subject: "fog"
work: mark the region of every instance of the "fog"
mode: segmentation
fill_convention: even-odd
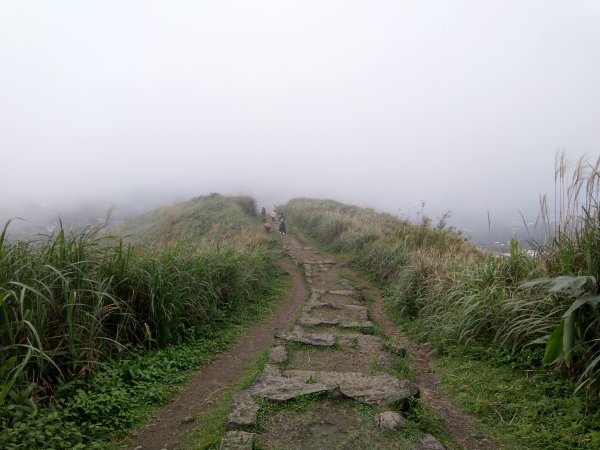
[[[433,218],[450,209],[452,224],[474,234],[487,225],[487,216],[500,227],[520,222],[519,211],[534,221],[540,192],[554,193],[554,154],[564,149],[573,161],[585,153],[595,160],[600,151],[600,3],[596,1],[517,0],[389,1],[253,1],[44,1],[0,0],[0,220],[18,216],[34,221],[86,207],[96,216],[112,205],[121,216],[211,192],[254,195],[259,207],[282,203],[295,196],[327,197],[414,218],[425,200],[425,213]]]

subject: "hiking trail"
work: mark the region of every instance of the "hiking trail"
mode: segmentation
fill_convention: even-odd
[[[304,236],[298,233],[298,239],[288,235],[279,238],[283,251],[292,258],[281,261],[283,269],[291,276],[292,288],[271,317],[252,327],[236,345],[219,356],[217,360],[197,373],[180,395],[151,417],[149,425],[135,433],[128,441],[128,448],[138,450],[178,448],[187,434],[196,428],[202,429],[202,415],[213,408],[224,392],[239,383],[244,368],[253,357],[272,342],[267,362],[261,375],[250,387],[234,395],[221,445],[222,450],[334,448],[397,449],[436,450],[446,448],[433,436],[422,432],[406,417],[419,396],[441,417],[443,426],[455,441],[450,448],[497,449],[499,445],[476,430],[472,418],[461,411],[441,390],[427,351],[405,337],[383,311],[383,300],[378,289],[347,267],[340,267],[335,258],[315,250]],[[399,378],[399,367],[406,366],[404,358],[411,359],[415,372],[415,382]],[[410,426],[420,436],[416,442],[409,442],[402,430]]]
[[[342,276],[334,258],[323,256],[311,246],[301,244],[289,235],[282,239],[285,250],[303,270],[310,292],[300,314],[289,329],[278,332],[263,373],[254,384],[234,397],[229,414],[226,432],[221,443],[221,449],[281,448],[288,449],[368,448],[373,449],[405,448],[434,450],[445,448],[433,435],[423,434],[413,443],[409,442],[400,431],[409,425],[404,415],[421,395],[442,418],[444,425],[461,447],[483,449],[499,448],[494,442],[473,432],[472,421],[441,393],[425,352],[403,337],[384,314],[380,293],[355,274],[362,285],[359,289]],[[420,384],[395,377],[397,366],[406,355],[408,349],[415,364]],[[374,317],[388,336],[384,336],[370,318],[362,288],[375,292]]]

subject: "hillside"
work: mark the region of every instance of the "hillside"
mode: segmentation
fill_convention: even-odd
[[[265,243],[264,233],[257,216],[255,200],[247,196],[223,196],[219,194],[211,194],[206,196],[200,196],[184,202],[156,209],[129,220],[115,231],[119,235],[124,236],[126,240],[135,244],[151,244],[155,245],[191,243],[202,246],[222,245],[247,246],[252,247],[259,246]]]
[[[600,384],[600,322],[596,279],[598,264],[598,217],[593,188],[582,217],[576,216],[577,208],[570,208],[565,223],[545,245],[537,244],[538,256],[534,258],[513,240],[509,256],[500,257],[477,250],[473,244],[443,223],[433,224],[425,216],[417,225],[389,215],[329,200],[295,199],[282,206],[289,220],[330,250],[338,252],[384,286],[388,310],[401,328],[415,339],[434,348],[438,357],[438,370],[447,386],[485,426],[509,448],[597,448],[600,443],[600,406],[598,395]]]
[[[254,200],[248,197],[226,197],[210,195],[148,213],[129,222],[121,232],[128,235],[126,242],[117,235],[103,235],[99,228],[69,233],[61,228],[52,236],[30,241],[6,242],[6,229],[0,235],[0,448],[95,448],[114,434],[136,425],[149,413],[149,406],[156,407],[166,401],[176,385],[184,382],[191,372],[234,343],[241,333],[240,326],[260,320],[276,303],[281,287],[281,270],[272,263],[260,221],[254,217]]]

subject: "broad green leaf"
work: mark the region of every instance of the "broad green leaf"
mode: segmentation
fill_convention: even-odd
[[[549,292],[556,292],[575,291],[582,288],[588,283],[595,283],[595,278],[592,276],[577,276],[573,277],[569,276],[559,276],[551,280],[549,284]]]
[[[564,323],[562,323],[556,327],[547,343],[544,356],[543,363],[547,365],[552,364],[559,360],[563,355],[563,337]]]
[[[525,289],[538,286],[547,286],[549,292],[574,292],[582,288],[589,283],[595,283],[595,277],[591,276],[560,276],[553,278],[541,278],[532,280],[522,284],[518,287],[521,289]]]
[[[575,301],[567,311],[563,314],[563,318],[567,318],[570,315],[575,311],[585,304],[595,305],[600,303],[600,296],[588,296],[586,297],[582,297]]]
[[[526,345],[534,345],[541,344],[546,345],[550,338],[550,335],[546,335],[546,336],[541,337],[530,342]]]
[[[519,289],[527,289],[529,288],[547,284],[553,279],[549,278],[538,278],[540,279],[535,279],[521,284],[520,286],[519,284]]]
[[[563,336],[562,343],[563,350],[566,365],[569,367],[572,359],[572,352],[574,344],[575,336],[575,325],[576,315],[577,314],[573,313],[566,318],[564,322]]]

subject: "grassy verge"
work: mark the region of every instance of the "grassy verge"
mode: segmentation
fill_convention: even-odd
[[[467,358],[471,350],[484,348],[491,355],[503,355],[498,359],[483,360],[472,376],[478,376],[495,367],[510,367],[528,359],[535,373],[543,373],[570,393],[565,397],[563,390],[533,389],[531,397],[513,397],[519,411],[528,410],[528,402],[552,405],[560,410],[550,415],[518,414],[511,418],[513,424],[521,424],[521,429],[506,427],[498,431],[498,438],[515,446],[556,441],[561,445],[585,447],[597,442],[600,431],[598,418],[600,381],[600,254],[599,250],[600,211],[597,198],[600,181],[600,159],[593,167],[581,162],[576,166],[572,185],[559,194],[566,209],[556,212],[562,223],[551,225],[547,208],[544,212],[547,240],[537,246],[537,257],[532,256],[513,240],[510,255],[499,257],[482,252],[455,230],[447,226],[444,215],[436,225],[421,213],[420,223],[414,224],[393,216],[328,200],[294,199],[284,206],[286,215],[329,250],[343,255],[371,276],[383,289],[392,309],[400,316],[413,338],[430,341],[441,354],[463,354]],[[560,165],[559,184],[566,186],[564,165]],[[580,440],[571,438],[574,428],[586,436]],[[494,380],[486,380],[492,387]]]
[[[507,449],[540,449],[544,448],[569,449],[600,448],[600,434],[597,427],[600,422],[600,412],[591,412],[585,397],[572,395],[575,385],[556,371],[541,364],[544,354],[541,349],[530,349],[516,356],[509,353],[502,353],[490,347],[464,346],[447,346],[441,351],[437,351],[431,356],[432,364],[444,391],[457,401],[464,410],[473,415],[483,432],[493,437]],[[386,312],[398,325],[401,330],[416,341],[423,341],[426,336],[423,325],[419,320],[408,322],[394,308],[393,302],[388,298],[386,302]]]
[[[51,448],[101,448],[107,445],[111,435],[121,435],[133,427],[138,426],[155,410],[166,403],[169,397],[179,390],[198,367],[210,363],[217,354],[225,350],[238,340],[248,326],[261,320],[275,308],[285,289],[289,288],[289,281],[281,275],[271,279],[271,290],[258,298],[254,302],[230,315],[227,322],[205,328],[201,336],[179,345],[174,345],[148,353],[142,349],[136,354],[106,363],[100,371],[86,381],[75,380],[61,387],[55,395],[56,404],[52,406],[36,405],[34,410],[24,414],[14,427],[6,430],[0,437],[3,448]]]
[[[52,236],[11,243],[6,240],[8,224],[0,234],[0,447],[59,448],[95,447],[112,433],[126,429],[136,423],[147,406],[161,404],[186,372],[210,360],[211,356],[229,346],[239,333],[239,326],[262,318],[276,287],[273,282],[281,275],[268,253],[269,241],[265,238],[250,198],[227,198],[214,194],[152,213],[151,230],[159,230],[169,240],[158,244],[133,246],[120,237],[105,235],[102,228],[68,233],[61,228]],[[141,242],[154,236],[142,226],[151,219],[147,217],[134,223],[129,230]]]
[[[215,355],[231,346],[245,330],[245,326],[264,318],[274,307],[286,285],[285,278],[280,278],[278,282],[272,283],[273,290],[254,303],[230,316],[227,323],[205,329],[202,336],[182,345],[172,346],[149,353],[142,351],[136,355],[106,364],[106,369],[100,371],[86,382],[73,382],[63,387],[56,395],[58,402],[56,406],[48,408],[38,407],[33,413],[26,416],[6,435],[5,448],[26,444],[31,448],[42,445],[63,448],[93,448],[101,446],[112,433],[124,431],[131,427],[139,424],[141,420],[167,401],[168,397],[178,390],[194,371],[200,366],[211,362]]]
[[[435,366],[444,390],[448,392],[468,411],[476,416],[486,432],[498,439],[506,449],[585,449],[600,448],[600,434],[597,430],[600,414],[586,414],[585,398],[572,395],[573,384],[550,370],[540,369],[538,365],[543,355],[539,352],[528,356],[537,363],[532,365],[523,354],[520,361],[493,353],[488,349],[471,349],[467,352],[457,350],[435,358]]]

